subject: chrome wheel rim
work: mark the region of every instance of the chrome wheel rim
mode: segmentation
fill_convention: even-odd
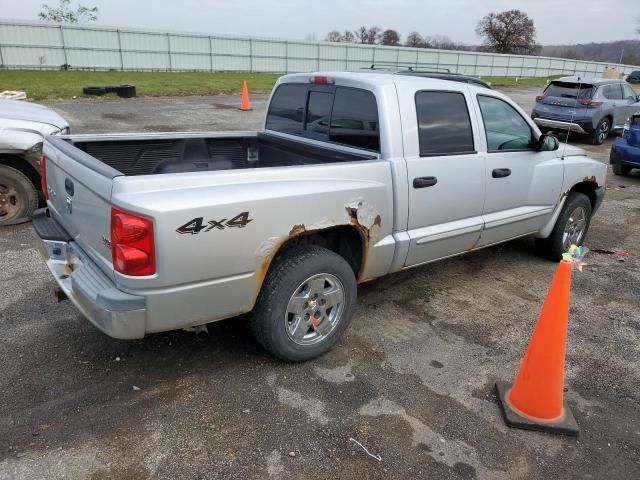
[[[19,212],[22,206],[21,197],[14,185],[8,184],[0,184],[0,220],[7,221],[12,220]]]
[[[604,120],[601,124],[599,134],[599,139],[600,141],[604,141],[608,135],[609,128],[609,124],[607,120]]]
[[[290,339],[298,345],[313,345],[326,339],[337,326],[344,310],[344,301],[345,297],[343,285],[336,276],[326,273],[322,273],[313,276],[301,283],[290,298],[287,307],[284,320],[287,333]]]
[[[572,244],[580,245],[584,237],[587,226],[587,214],[585,208],[581,206],[574,209],[570,215],[563,232],[563,250],[567,251]]]

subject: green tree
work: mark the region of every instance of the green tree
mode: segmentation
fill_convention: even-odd
[[[82,24],[97,20],[98,7],[88,7],[78,4],[75,10],[71,8],[70,0],[59,0],[59,4],[56,8],[45,4],[42,5],[43,11],[38,14],[38,18],[45,21],[60,23]]]

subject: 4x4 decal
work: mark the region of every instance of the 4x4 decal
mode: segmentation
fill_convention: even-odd
[[[181,234],[192,234],[192,235],[200,233],[201,231],[208,232],[214,229],[219,230],[223,230],[227,228],[243,228],[253,220],[249,218],[249,212],[243,212],[228,220],[226,218],[219,220],[209,220],[205,225],[203,217],[197,217],[189,221],[175,230]]]

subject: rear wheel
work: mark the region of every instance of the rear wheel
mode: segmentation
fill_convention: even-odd
[[[631,167],[627,166],[619,165],[612,165],[612,168],[615,175],[622,176],[627,176],[629,175],[631,171]]]
[[[597,145],[602,145],[609,135],[611,130],[611,121],[608,117],[604,117],[606,118],[602,119],[595,131],[591,135],[590,139],[592,144]]]
[[[539,254],[554,261],[558,261],[562,259],[562,254],[567,251],[572,244],[578,245],[582,245],[590,224],[591,216],[591,203],[588,197],[582,193],[574,192],[569,195],[551,233],[548,238],[542,239],[536,239],[536,249]]]
[[[29,220],[38,205],[38,193],[29,178],[17,169],[4,165],[0,165],[0,226],[7,226],[25,222]]]
[[[354,272],[344,258],[329,250],[316,246],[307,246],[294,249],[285,253],[275,261],[266,278],[252,315],[251,327],[257,341],[269,352],[282,360],[296,362],[308,360],[324,353],[332,347],[350,324],[355,304],[357,287]]]

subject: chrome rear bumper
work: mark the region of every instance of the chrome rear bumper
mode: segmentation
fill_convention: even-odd
[[[146,329],[146,298],[128,294],[117,289],[115,285],[83,251],[75,242],[52,238],[55,233],[54,228],[61,228],[42,210],[35,212],[33,226],[38,248],[59,287],[85,317],[99,329],[111,337],[121,339],[135,339],[144,337]],[[42,236],[49,237],[44,240]]]
[[[555,129],[562,130],[568,130],[575,133],[587,134],[583,127],[578,124],[574,123],[542,118],[537,117],[533,120],[538,126],[542,127]]]

